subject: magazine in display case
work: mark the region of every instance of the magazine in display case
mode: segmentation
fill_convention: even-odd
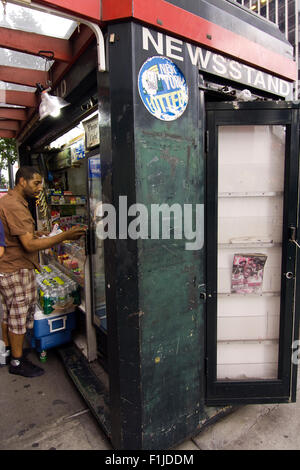
[[[231,292],[239,294],[262,294],[263,277],[265,264],[267,259],[266,255],[258,253],[252,254],[235,254],[233,260],[231,287]]]

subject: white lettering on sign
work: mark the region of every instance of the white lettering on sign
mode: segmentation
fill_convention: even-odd
[[[229,63],[229,74],[232,79],[240,81],[242,77],[241,67],[241,64],[235,61],[231,60]]]
[[[166,39],[166,54],[169,58],[178,60],[183,61],[183,57],[176,54],[175,55],[173,51],[180,52],[182,55],[182,50],[183,42],[179,40],[167,36]],[[177,45],[177,46],[175,45],[176,43]],[[180,46],[182,47],[177,47]]]
[[[224,75],[226,74],[226,60],[223,56],[219,55],[213,54],[212,61],[213,61],[213,65],[212,67],[215,72],[219,75],[219,74]]]
[[[147,28],[143,28],[143,49],[148,50],[149,50],[149,39],[158,54],[163,55],[164,50],[163,43],[163,35],[159,33],[157,36],[157,41],[155,41],[155,40],[150,32]]]
[[[258,70],[246,65],[191,44],[158,32],[150,31],[147,27],[142,27],[143,43],[143,49],[151,52],[154,51],[169,58],[184,62],[186,57],[188,57],[192,65],[198,67],[199,70],[223,77],[249,86],[258,89],[286,98],[292,99],[293,86],[292,82],[287,81]],[[188,54],[184,54],[187,49]]]

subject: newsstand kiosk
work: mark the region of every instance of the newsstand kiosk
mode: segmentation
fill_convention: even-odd
[[[67,370],[116,449],[168,449],[195,434],[205,425],[228,410],[234,404],[289,402],[296,400],[297,352],[299,322],[298,245],[299,103],[293,100],[293,86],[297,73],[292,57],[292,48],[275,26],[238,6],[226,1],[134,0],[102,1],[99,25],[105,37],[107,70],[98,72],[96,44],[90,46],[64,78],[64,97],[70,104],[59,119],[46,118],[32,126],[19,142],[20,164],[37,164],[45,176],[45,197],[50,222],[63,226],[74,223],[88,224],[88,236],[85,244],[63,246],[61,250],[44,254],[47,264],[73,273],[82,290],[73,342],[58,348]],[[51,144],[80,123],[84,132],[60,148]],[[43,217],[38,214],[37,222],[43,224]]]

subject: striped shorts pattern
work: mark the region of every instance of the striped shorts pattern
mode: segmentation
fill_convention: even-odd
[[[3,322],[8,324],[8,330],[15,334],[25,334],[27,328],[29,329],[33,328],[34,317],[36,301],[37,301],[37,292],[35,272],[34,269],[22,269],[13,273],[0,273],[0,299],[2,303],[3,313]]]

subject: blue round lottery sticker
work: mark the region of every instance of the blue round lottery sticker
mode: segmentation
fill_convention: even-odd
[[[152,115],[161,120],[168,121],[177,120],[184,112],[188,103],[188,87],[184,76],[176,64],[166,57],[154,56],[146,61],[140,69],[138,80],[138,84],[140,96],[145,106]]]

